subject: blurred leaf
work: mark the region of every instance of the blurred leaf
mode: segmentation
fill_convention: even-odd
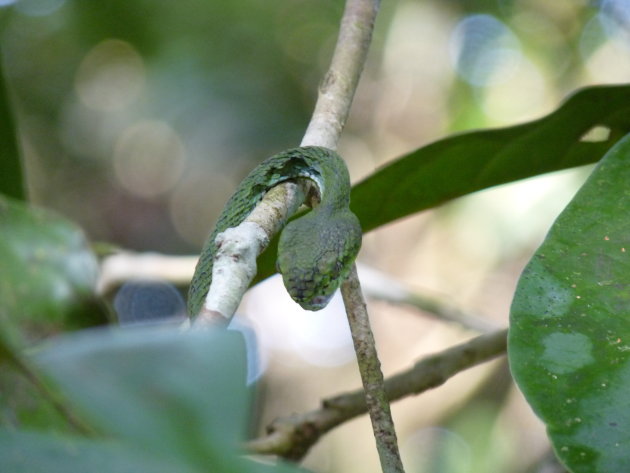
[[[69,423],[68,418],[63,415],[58,408],[52,401],[50,393],[44,394],[40,388],[34,383],[32,379],[21,370],[9,365],[1,365],[0,370],[0,419],[0,425],[13,428],[39,428],[58,433],[77,433],[76,429]]]
[[[135,450],[111,443],[83,440],[35,433],[0,430],[0,471],[15,473],[84,473],[89,472],[118,473],[136,473],[140,472],[155,473],[192,473],[199,470],[192,469],[184,465],[170,462],[162,458],[149,457]]]
[[[61,339],[37,355],[36,361],[57,383],[68,398],[79,406],[97,427],[149,452],[184,459],[190,464],[220,467],[229,465],[233,460],[226,452],[235,452],[244,435],[245,422],[248,412],[248,398],[245,386],[246,353],[241,335],[231,331],[210,331],[182,332],[178,330],[161,328],[137,328],[122,330],[92,330]]]
[[[211,471],[215,473],[297,473],[307,471],[284,464],[275,465],[258,463],[254,461],[235,457],[229,467],[217,468],[212,464],[208,464],[201,468],[197,468],[159,456],[151,456],[136,449],[118,443],[56,436],[33,432],[11,431],[0,429],[0,471],[9,473],[84,473],[89,472],[112,473],[199,473]]]
[[[303,470],[284,464],[264,464],[242,457],[237,450],[244,439],[243,434],[248,408],[248,398],[245,386],[245,350],[241,334],[231,331],[204,331],[190,332],[156,327],[119,330],[95,329],[62,337],[52,342],[34,357],[37,364],[56,381],[69,400],[75,402],[112,440],[88,440],[61,436],[58,432],[48,435],[0,429],[0,471],[32,473],[100,471],[104,473],[135,472],[181,472],[296,473]]]
[[[387,165],[353,187],[351,198],[351,209],[359,217],[364,233],[403,217],[434,207],[447,201],[486,188],[549,172],[595,162],[622,136],[630,130],[630,85],[589,87],[578,91],[555,111],[539,120],[507,128],[475,131],[448,137],[421,148]],[[277,237],[259,259],[257,275],[254,282],[258,282],[274,274],[277,249]],[[581,141],[582,137],[597,126],[610,128],[609,138],[604,141]]]
[[[509,340],[509,356],[513,375],[531,406],[546,424],[557,454],[575,473],[616,473],[627,470],[630,445],[630,412],[627,407],[630,388],[630,200],[630,135],[626,135],[604,158],[572,201],[555,222],[546,239],[522,274],[512,306]]]
[[[353,187],[351,205],[366,232],[395,220],[438,205],[451,199],[493,186],[553,171],[595,162],[622,136],[630,130],[630,85],[585,88],[575,93],[555,111],[541,119],[508,128],[476,131],[448,137],[421,148],[387,165]],[[580,140],[595,125],[610,128],[608,140],[596,142]]]
[[[40,373],[31,366],[30,361],[23,356],[18,349],[7,342],[2,331],[0,331],[0,407],[0,425],[10,426],[14,428],[31,427],[42,427],[50,431],[61,432],[68,431],[74,433],[88,431],[84,423],[70,410],[49,385]]]
[[[97,276],[98,264],[86,241],[83,232],[73,224],[53,214],[4,197],[0,195],[0,299],[0,328],[10,332],[6,336],[13,342],[19,330],[31,339],[57,331],[63,327],[76,327],[92,325],[106,320],[94,297],[93,291]]]
[[[24,419],[29,426],[35,418],[44,419],[42,425],[57,425],[60,419],[57,413],[50,404],[42,399],[41,392],[37,390],[33,383],[27,380],[24,370],[25,366],[17,350],[6,340],[4,332],[0,329],[0,407],[0,425],[23,425]]]
[[[26,194],[19,152],[17,142],[17,131],[14,123],[7,89],[4,74],[2,56],[0,49],[0,192],[17,199],[26,199]]]

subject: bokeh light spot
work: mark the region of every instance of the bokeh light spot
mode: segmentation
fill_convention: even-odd
[[[137,99],[145,84],[145,71],[143,59],[133,46],[126,42],[115,39],[107,39],[96,45],[84,58],[79,67],[76,75],[75,84],[78,95],[83,103],[90,108],[105,112],[118,110],[127,106]]]
[[[545,79],[540,70],[530,60],[524,60],[519,64],[518,73],[511,80],[486,89],[482,104],[484,114],[499,125],[534,119],[546,112],[553,101]]]
[[[159,121],[143,121],[133,125],[124,131],[116,143],[113,162],[116,176],[121,185],[130,192],[145,198],[153,198],[161,195],[171,190],[180,178],[184,167],[185,157],[185,149],[177,133],[166,123]]]
[[[165,282],[155,281],[132,281],[123,285],[117,293],[114,299],[114,305],[120,325],[133,325],[151,323],[175,322],[180,323],[186,319],[186,310],[183,298],[173,285]]]
[[[609,36],[624,35],[628,41],[630,38],[630,2],[627,0],[602,0],[601,3],[600,12],[598,16]]]
[[[457,72],[464,81],[476,86],[487,86],[504,82],[514,77],[522,60],[522,55],[519,41],[507,26],[493,16],[484,14],[475,14],[467,17],[460,21],[452,34],[450,46],[452,61]]]
[[[586,63],[586,69],[590,79],[594,82],[603,84],[609,83],[627,82],[630,78],[630,62],[627,57],[630,57],[630,43],[624,41],[619,37],[614,37],[603,44],[589,57]]]

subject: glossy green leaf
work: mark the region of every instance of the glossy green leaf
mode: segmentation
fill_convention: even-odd
[[[452,199],[493,186],[554,171],[596,162],[624,135],[630,131],[630,85],[590,87],[580,90],[567,99],[558,109],[543,118],[527,123],[506,128],[474,131],[448,137],[423,147],[386,165],[352,188],[351,209],[359,217],[364,233],[393,221],[436,206]],[[255,281],[263,280],[275,272],[276,239],[259,260],[259,271]],[[589,137],[589,131],[600,131],[606,139],[598,140],[597,133]]]
[[[630,85],[585,88],[572,95],[556,110],[543,118],[524,124],[506,128],[476,131],[448,137],[417,150],[387,165],[352,188],[351,207],[360,220],[365,232],[398,219],[440,204],[451,199],[493,186],[553,171],[595,162],[622,136],[630,131]],[[586,134],[595,127],[601,127],[604,135],[609,131],[608,140],[592,141]]]
[[[0,196],[0,327],[9,333],[8,338],[14,341],[19,329],[27,338],[34,339],[55,332],[64,327],[68,328],[92,325],[105,319],[104,314],[94,296],[94,289],[98,272],[97,260],[89,247],[82,231],[72,223],[52,213]]]
[[[511,310],[509,341],[509,358],[514,377],[533,409],[544,421],[558,456],[575,473],[617,473],[628,470],[630,445],[630,290],[630,139],[629,134],[609,151],[571,202],[557,219],[544,242],[525,269],[518,284]]]
[[[190,464],[219,466],[231,464],[229,452],[235,452],[244,438],[244,431],[248,410],[248,398],[245,385],[246,354],[243,340],[239,332],[209,331],[184,332],[170,328],[145,328],[114,329],[96,329],[62,338],[39,354],[36,359],[39,366],[54,379],[67,398],[74,402],[97,427],[114,436],[149,452],[183,459]]]

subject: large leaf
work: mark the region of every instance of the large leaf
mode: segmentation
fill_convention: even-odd
[[[541,119],[508,128],[474,131],[448,137],[421,148],[390,163],[353,187],[351,198],[351,209],[359,217],[364,233],[398,219],[441,204],[451,199],[493,186],[545,173],[595,162],[601,158],[611,146],[630,130],[630,85],[589,87],[581,90],[570,97],[555,111]],[[259,269],[255,282],[274,274],[277,248],[277,238],[259,260]],[[606,140],[595,141],[584,135],[597,127],[610,132]]]
[[[558,456],[575,473],[617,473],[628,470],[630,459],[630,296],[630,134],[608,153],[554,224],[545,240],[523,272],[512,305],[509,338],[509,356],[513,375],[528,401],[545,423]]]
[[[94,296],[94,289],[98,272],[98,263],[81,230],[70,222],[45,210],[31,207],[23,203],[0,196],[0,328],[9,331],[10,339],[15,340],[18,327],[31,339],[55,332],[62,328],[87,326],[106,320]]]
[[[415,151],[389,164],[355,186],[352,192],[351,207],[359,218],[364,231],[368,231],[392,221],[438,205],[448,200],[493,186],[549,172],[595,162],[622,136],[630,131],[630,85],[585,88],[568,98],[557,110],[543,118],[525,124],[499,129],[475,131],[445,138]],[[596,142],[581,139],[595,125],[611,129],[607,140]]]
[[[133,449],[110,443],[91,441],[27,432],[8,431],[0,429],[0,471],[15,473],[82,473],[91,472],[114,473],[137,473],[141,472],[160,473],[192,473],[200,471],[188,467],[184,464],[169,461],[163,458],[150,457]]]
[[[262,465],[239,456],[249,411],[246,385],[246,349],[240,332],[219,330],[183,331],[166,327],[138,327],[126,329],[95,329],[60,338],[35,356],[36,363],[54,379],[68,399],[74,402],[97,427],[124,444],[142,452],[174,462],[182,462],[200,471],[252,473],[267,472],[295,472],[300,470],[284,465]]]
[[[150,455],[134,447],[117,442],[97,440],[90,440],[31,432],[4,430],[0,428],[0,471],[10,473],[174,473],[306,473],[306,471],[283,463],[275,465],[268,462],[262,463],[230,455],[231,452],[222,452],[226,459],[221,466],[211,463],[196,467],[161,455]]]
[[[0,330],[0,425],[8,424],[12,426],[43,426],[60,430],[68,429],[68,420],[56,409],[52,399],[53,394],[49,391],[44,395],[41,388],[44,384],[42,379],[31,368],[15,347],[10,345]]]
[[[93,330],[63,339],[38,355],[37,359],[41,367],[54,378],[67,396],[83,409],[88,417],[100,428],[156,454],[164,454],[173,458],[182,457],[193,463],[221,465],[223,451],[234,451],[243,437],[247,412],[247,396],[245,388],[245,351],[240,334],[235,332],[213,331],[186,333],[170,328],[138,328],[123,330]]]

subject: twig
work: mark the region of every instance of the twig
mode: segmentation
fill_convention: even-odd
[[[313,145],[336,149],[341,132],[346,122],[357,85],[364,67],[380,0],[347,0],[331,65],[322,83],[314,112],[302,142],[302,146]],[[382,468],[385,473],[403,472],[392,418],[383,383],[383,378],[355,266],[342,286],[342,292],[354,343]],[[255,274],[256,258],[269,242],[268,233],[259,230],[257,225],[253,226],[247,221],[234,229],[239,235],[231,239],[226,232],[218,236],[222,239],[221,250],[214,261],[213,281],[195,325],[213,325],[228,321]],[[295,193],[291,198],[287,192],[285,198],[287,213],[274,219],[278,224],[269,227],[276,232],[290,211],[295,211],[306,195]],[[268,193],[254,211],[265,205],[270,193]],[[222,255],[224,248],[235,248]],[[245,229],[244,233],[240,231],[241,226]]]
[[[249,442],[246,447],[250,452],[260,454],[275,454],[289,459],[298,460],[304,456],[320,437],[339,425],[367,412],[367,408],[364,390],[360,389],[323,400],[321,407],[302,414],[297,414],[276,419],[267,429],[267,435]],[[485,334],[420,360],[412,368],[385,379],[385,391],[390,402],[412,395],[418,394],[441,385],[455,374],[504,354],[506,350],[507,330],[502,330],[489,334]]]
[[[313,145],[336,149],[339,138],[350,111],[351,105],[365,62],[369,48],[374,24],[380,4],[380,0],[347,0],[333,57],[328,71],[320,87],[318,98],[314,112],[302,142],[302,146]]]
[[[339,35],[331,64],[320,89],[316,108],[301,145],[317,145],[335,149],[344,125],[347,119],[354,94],[366,60],[375,20],[380,4],[380,0],[347,0]],[[398,447],[394,425],[383,382],[383,378],[366,307],[354,264],[347,280],[340,286],[347,314],[372,425],[383,473],[399,473],[404,471]]]
[[[369,413],[382,469],[384,473],[395,473],[404,472],[399,450],[391,411],[384,384],[383,377],[373,335],[370,327],[368,314],[361,290],[355,265],[342,285],[341,290],[346,310],[362,380],[366,405]]]
[[[256,259],[264,250],[273,236],[281,230],[290,216],[295,213],[308,194],[309,184],[303,180],[299,182],[284,182],[270,189],[243,222],[234,228],[230,228],[217,236],[217,241],[221,240],[220,248],[215,257],[213,265],[213,279],[202,308],[194,322],[195,326],[206,326],[227,325],[235,312],[244,294],[248,289],[256,273]]]
[[[99,295],[108,294],[126,282],[132,280],[166,280],[177,285],[189,284],[198,256],[181,256],[165,255],[153,252],[138,253],[129,251],[118,251],[103,258],[99,274],[96,290]]]
[[[412,290],[391,276],[378,270],[362,264],[357,264],[358,272],[364,292],[370,298],[399,305],[402,304],[415,308],[441,321],[455,323],[464,328],[481,333],[487,333],[497,330],[499,326],[476,314],[461,310],[455,305],[444,298],[426,291],[422,292]]]
[[[96,290],[99,295],[108,295],[128,281],[141,280],[141,281],[154,280],[166,281],[178,286],[184,286],[190,282],[198,256],[167,255],[154,252],[135,252],[127,250],[119,250],[103,257]],[[465,328],[482,333],[486,333],[498,329],[496,325],[477,315],[462,311],[444,299],[428,292],[412,291],[387,274],[362,264],[357,264],[357,268],[364,292],[368,297],[396,304],[410,305],[440,320],[456,323]]]
[[[317,102],[311,120],[301,143],[302,146],[321,146],[336,150],[338,140],[349,113],[352,101],[365,61],[380,0],[348,0],[344,11],[337,43],[330,66],[320,88]],[[228,322],[249,285],[256,271],[255,259],[266,247],[269,240],[262,235],[271,236],[263,230],[246,223],[244,227],[245,232],[237,232],[238,237],[223,243],[225,247],[238,249],[247,246],[247,255],[252,257],[245,258],[231,251],[218,256],[214,263],[213,282],[207,295],[201,312],[195,321],[195,325],[214,325]],[[280,193],[285,196],[280,202],[268,193],[258,205],[266,207],[271,200],[280,217],[274,217],[278,225],[269,226],[277,231],[288,217],[304,202],[305,193],[295,192],[295,184],[289,182],[281,184],[274,189],[274,194]],[[308,186],[309,180],[299,179],[301,187]],[[244,236],[247,241],[247,245],[240,244]]]

